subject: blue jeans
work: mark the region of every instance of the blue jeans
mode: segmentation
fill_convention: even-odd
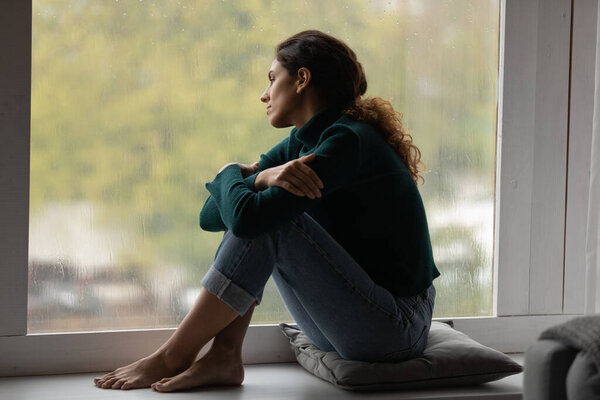
[[[425,347],[430,326],[435,296],[433,285],[418,295],[407,297],[395,297],[387,290],[375,283],[344,249],[315,221],[308,214],[303,214],[273,231],[253,239],[241,239],[227,231],[217,251],[214,263],[201,282],[204,287],[232,308],[241,316],[255,303],[260,303],[266,281],[272,276],[288,310],[300,328],[321,350],[338,352],[343,358],[364,361],[399,361],[420,356]]]

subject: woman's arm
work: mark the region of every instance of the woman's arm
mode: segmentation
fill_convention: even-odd
[[[258,163],[258,167],[253,174],[245,178],[244,181],[250,190],[256,191],[255,184],[255,180],[259,172],[275,167],[288,161],[286,158],[288,152],[290,136],[288,136],[272,148],[265,154],[261,154],[260,159]],[[201,229],[212,232],[217,232],[227,230],[227,226],[223,222],[220,212],[212,195],[209,195],[202,208],[199,217],[199,222]],[[231,164],[227,164],[220,172]]]
[[[218,174],[214,180],[206,185],[217,205],[224,225],[237,236],[241,237],[252,238],[267,232],[288,221],[294,217],[308,210],[316,200],[308,197],[299,197],[278,186],[271,186],[262,191],[256,192],[250,189],[244,182],[240,168],[235,165],[229,165]],[[322,194],[326,195],[351,182],[358,172],[360,163],[359,150],[359,138],[351,131],[342,130],[337,132],[322,142],[314,151],[314,160],[310,162],[310,167],[322,181],[323,187]]]
[[[259,173],[255,181],[255,187],[259,190],[264,190],[269,187],[278,186],[297,196],[306,196],[312,199],[321,197],[321,190],[323,187],[323,183],[316,173],[307,164],[315,159],[315,154],[313,153],[288,162],[279,166],[266,169]]]
[[[283,164],[291,160],[289,159],[290,147],[290,138],[295,130],[294,128],[291,134],[282,140],[272,148],[265,154],[260,155],[258,172]]]
[[[221,219],[220,212],[213,197],[209,195],[199,215],[199,223],[202,230],[213,232],[225,231],[227,228]],[[238,165],[242,173],[245,182],[249,188],[254,188],[254,182],[257,176],[258,162],[256,162],[250,166],[238,163],[230,163],[221,168],[220,172],[228,166],[233,165]]]
[[[209,195],[203,206],[199,215],[199,224],[202,230],[213,232],[217,232],[226,230],[227,228],[224,224],[220,216],[220,213],[215,202],[213,197]]]

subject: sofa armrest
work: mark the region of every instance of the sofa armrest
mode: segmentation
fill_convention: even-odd
[[[539,340],[529,348],[525,355],[524,378],[524,400],[559,400],[566,399],[566,378],[570,367],[578,352],[575,348],[568,347],[560,342],[552,340]]]

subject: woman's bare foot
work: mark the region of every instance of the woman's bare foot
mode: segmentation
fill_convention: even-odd
[[[154,382],[166,376],[171,376],[185,370],[189,363],[175,358],[168,358],[163,351],[141,359],[133,363],[115,370],[99,378],[95,378],[94,383],[97,387],[105,389],[120,389],[124,390],[149,387]]]
[[[165,378],[151,385],[152,389],[161,392],[169,392],[194,388],[204,386],[236,386],[241,385],[244,379],[244,371],[240,357],[225,355],[219,352],[211,351],[202,358],[194,363],[186,370],[178,375],[169,378]]]

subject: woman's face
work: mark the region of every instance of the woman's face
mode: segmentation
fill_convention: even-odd
[[[278,128],[287,127],[298,124],[296,122],[299,106],[300,97],[297,91],[298,85],[298,80],[289,74],[276,58],[271,65],[268,75],[269,79],[269,84],[267,88],[260,98],[261,101],[267,105],[267,113],[271,126]]]

